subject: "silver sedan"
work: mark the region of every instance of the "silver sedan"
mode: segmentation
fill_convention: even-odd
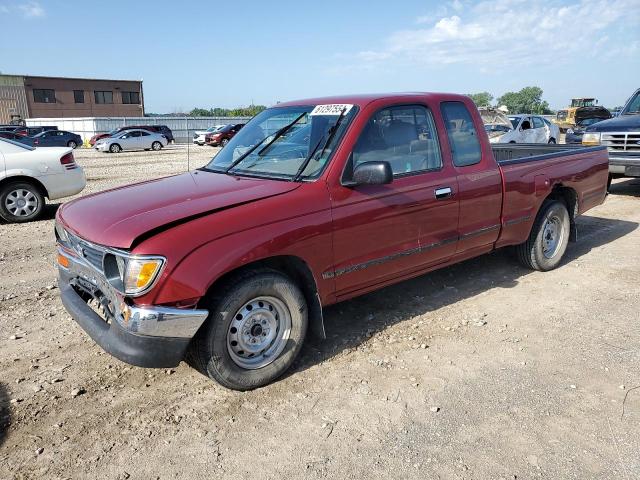
[[[95,149],[103,152],[118,153],[124,150],[151,150],[158,151],[168,144],[168,140],[164,135],[140,129],[133,129],[117,133],[109,137],[98,140],[94,146]]]

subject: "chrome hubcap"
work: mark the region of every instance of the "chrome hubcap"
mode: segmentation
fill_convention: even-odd
[[[551,216],[546,219],[543,231],[543,255],[547,258],[552,258],[557,254],[563,239],[563,232],[561,220],[558,216]]]
[[[10,192],[5,199],[5,207],[11,214],[17,217],[25,217],[34,213],[38,206],[38,199],[31,191],[24,189],[18,189]]]
[[[236,312],[228,330],[227,337],[228,352],[236,365],[246,369],[256,369],[264,367],[274,361],[282,352],[290,335],[291,327],[291,316],[289,310],[282,301],[274,297],[265,296],[252,299]]]
[[[160,146],[160,144],[156,143],[153,144],[153,149],[155,150],[159,150]]]

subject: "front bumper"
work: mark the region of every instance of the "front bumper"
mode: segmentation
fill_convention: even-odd
[[[59,286],[63,304],[71,316],[87,333],[91,338],[107,352],[120,360],[136,366],[152,368],[176,367],[183,359],[191,339],[208,316],[208,310],[183,309],[153,306],[142,307],[127,305],[122,296],[112,290],[97,270],[81,258],[70,254],[67,250],[59,247],[58,254],[65,256],[69,262],[68,268],[59,266]],[[94,311],[87,303],[91,296],[108,300],[114,312],[114,316],[109,323]],[[96,289],[93,295],[87,290],[86,285]]]
[[[640,156],[635,155],[633,156],[617,156],[610,153],[609,156],[609,169],[610,173],[628,177],[640,177]]]
[[[97,151],[101,151],[103,152],[108,151],[108,148],[110,148],[106,145],[108,144],[102,143],[98,144],[95,144],[93,148],[97,150]]]

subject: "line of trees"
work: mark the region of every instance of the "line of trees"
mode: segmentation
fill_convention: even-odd
[[[548,102],[542,99],[543,91],[540,87],[530,86],[532,87],[526,87],[517,92],[507,92],[498,98],[492,106],[493,96],[488,92],[483,92],[467,94],[474,102],[479,107],[494,106],[499,107],[505,105],[510,113],[523,113],[550,114],[554,113],[550,108]]]
[[[227,117],[251,117],[265,110],[267,107],[263,105],[249,105],[251,106],[228,109],[228,108],[213,107],[209,109],[203,108],[195,108],[190,111],[188,115],[193,117],[202,116]]]

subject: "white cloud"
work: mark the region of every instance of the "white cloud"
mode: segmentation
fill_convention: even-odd
[[[43,17],[45,15],[45,11],[39,3],[34,1],[30,1],[19,5],[19,9],[21,10],[24,17],[29,18]]]
[[[425,15],[417,18],[416,22],[426,26],[394,32],[388,36],[383,46],[356,54],[354,60],[367,68],[390,61],[408,61],[421,64],[460,64],[509,66],[561,62],[579,55],[585,58],[596,55],[616,42],[611,37],[611,31],[623,31],[632,32],[625,45],[617,45],[616,52],[629,56],[636,52],[639,36],[637,26],[640,22],[640,0],[575,0],[571,3],[560,4],[555,0],[489,0],[471,5],[456,0],[448,4],[444,15]]]

